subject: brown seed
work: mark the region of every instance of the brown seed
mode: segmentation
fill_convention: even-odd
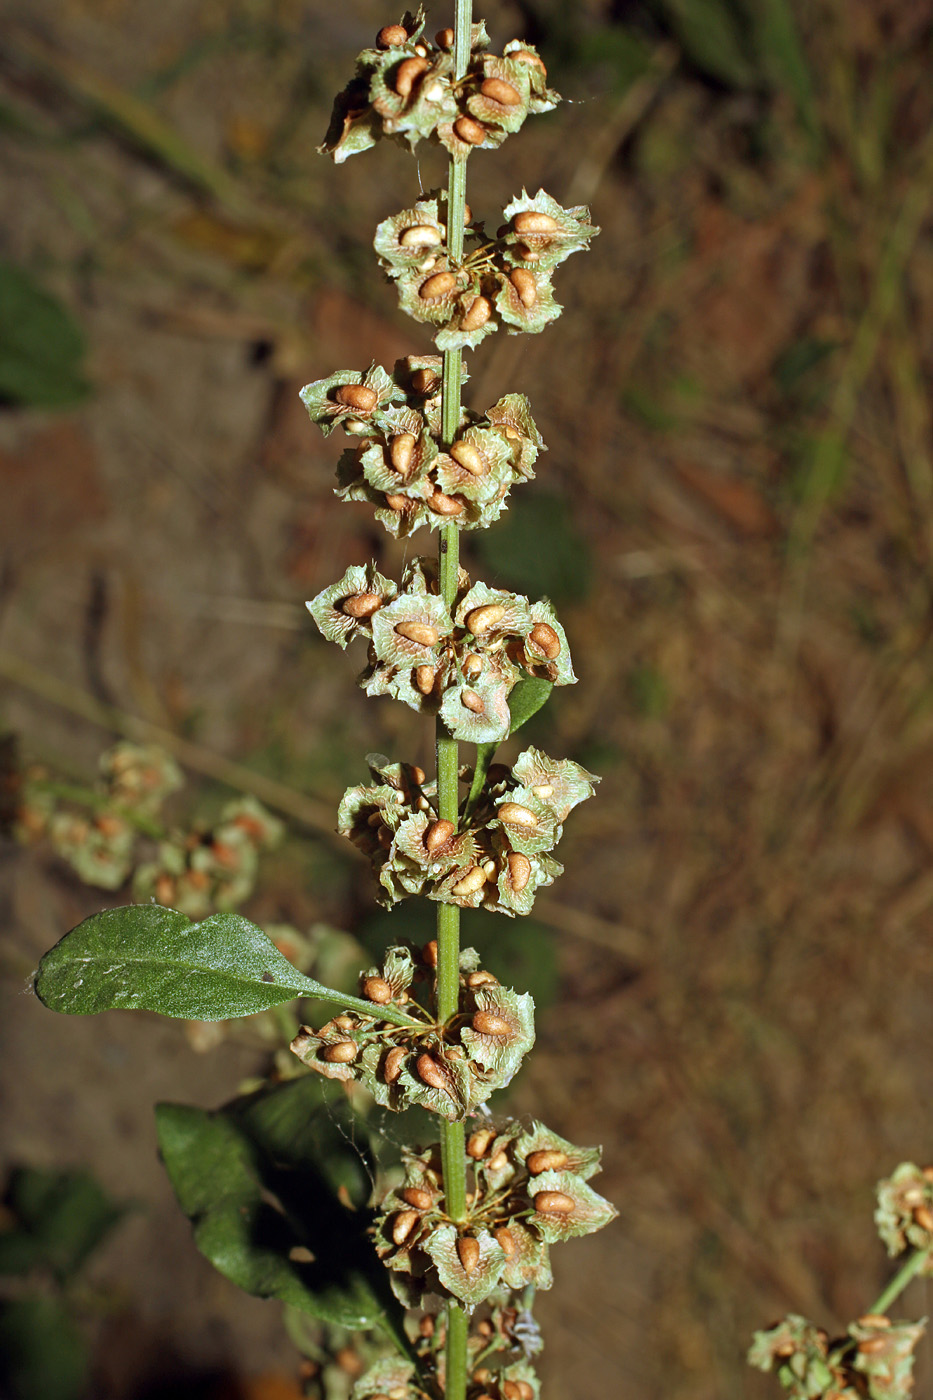
[[[462,467],[475,477],[481,477],[486,474],[488,467],[484,454],[472,443],[462,440],[453,444],[450,450],[450,456]],[[474,613],[481,610],[475,609]]]
[[[486,876],[484,871],[481,867],[473,866],[452,888],[451,892],[455,895],[461,897],[470,895],[478,891],[486,882]]]
[[[478,970],[467,975],[465,979],[466,984],[471,990],[484,986],[499,985],[498,980],[492,973],[485,970]]]
[[[502,619],[506,614],[506,606],[498,604],[486,604],[472,610],[466,617],[466,624],[470,632],[475,636],[484,635],[493,629]]]
[[[446,1049],[444,1053],[447,1060],[458,1060],[464,1058],[464,1051],[461,1046],[455,1045]]]
[[[433,394],[440,388],[441,380],[437,372],[428,368],[421,368],[413,372],[411,379],[412,388],[417,393],[429,396]]]
[[[511,1022],[501,1016],[487,1010],[479,1010],[473,1015],[472,1022],[473,1029],[480,1034],[501,1038],[514,1036],[515,1029]]]
[[[541,258],[541,252],[531,247],[524,243],[519,243],[515,245],[515,251],[520,258],[526,263],[532,263],[539,262]]]
[[[429,64],[425,57],[412,57],[402,61],[396,71],[394,85],[396,92],[403,97],[409,96],[415,83],[428,68]]]
[[[343,1064],[352,1063],[358,1056],[358,1046],[351,1040],[343,1040],[327,1046],[323,1049],[322,1054],[324,1060],[330,1063]]]
[[[471,1134],[466,1143],[466,1152],[472,1159],[479,1160],[484,1156],[495,1136],[494,1130],[486,1128],[477,1130]]]
[[[490,858],[483,862],[483,869],[488,880],[493,880],[496,875],[498,870],[498,866],[495,858]]]
[[[531,877],[532,871],[531,861],[524,854],[517,852],[510,852],[507,859],[509,878],[514,893],[521,893],[527,885]]]
[[[534,1196],[534,1208],[538,1213],[545,1214],[569,1215],[575,1210],[575,1203],[572,1197],[560,1191],[543,1191]]]
[[[434,1199],[431,1193],[421,1188],[413,1187],[407,1187],[400,1193],[403,1200],[410,1206],[419,1211],[425,1211],[431,1208]]]
[[[507,1260],[512,1258],[517,1248],[513,1234],[505,1227],[499,1227],[494,1232],[494,1237],[505,1255]]]
[[[550,660],[555,659],[561,652],[561,643],[557,632],[548,624],[539,621],[531,630],[529,634],[529,641]]]
[[[408,474],[417,440],[414,435],[409,433],[403,433],[393,436],[390,442],[389,456],[392,467],[404,476]]]
[[[372,388],[361,384],[347,384],[339,387],[336,391],[334,396],[336,401],[344,406],[350,407],[359,412],[371,412],[376,406],[378,402],[378,395]]]
[[[448,50],[453,47],[455,40],[455,31],[451,28],[447,27],[438,31],[435,36],[435,42],[439,48]]]
[[[459,1259],[465,1273],[469,1276],[475,1272],[480,1262],[480,1246],[478,1240],[470,1236],[462,1236],[457,1239],[457,1251]]]
[[[888,1336],[875,1336],[864,1339],[858,1342],[857,1349],[860,1353],[867,1355],[873,1355],[878,1354],[887,1350],[890,1344]]]
[[[387,850],[391,847],[393,838],[392,833],[387,826],[383,825],[378,829],[377,838],[380,845]]]
[[[914,1219],[921,1228],[933,1234],[933,1211],[927,1205],[922,1205],[915,1208],[913,1212]]]
[[[348,1015],[341,1015],[335,1018],[333,1022],[334,1026],[343,1031],[348,1031],[355,1028],[357,1024],[356,1018]]]
[[[474,680],[481,674],[484,667],[483,658],[476,653],[468,653],[464,659],[462,665],[462,670],[465,678],[469,680]]]
[[[432,854],[445,844],[454,833],[456,828],[452,822],[444,819],[440,819],[431,823],[426,829],[423,842],[427,850]]]
[[[537,55],[527,50],[519,49],[508,53],[507,58],[511,61],[524,63],[529,66],[537,67],[546,78],[546,68],[542,59]]]
[[[383,599],[380,594],[369,592],[362,592],[345,598],[340,606],[341,611],[348,616],[355,619],[361,619],[369,617],[383,605]]]
[[[514,288],[523,306],[528,310],[536,304],[538,294],[536,279],[532,273],[522,268],[515,268],[509,275],[509,281]]]
[[[480,91],[482,95],[504,106],[512,107],[521,104],[521,94],[513,85],[501,79],[493,77],[487,79],[481,84]]]
[[[386,980],[378,976],[372,976],[365,979],[363,986],[363,994],[365,998],[375,1003],[384,1005],[392,1000],[392,989]]]
[[[435,1331],[435,1319],[431,1316],[424,1316],[419,1323],[419,1333],[423,1338],[428,1339],[433,1338]]]
[[[408,226],[402,231],[398,240],[401,247],[411,248],[415,247],[426,248],[440,245],[443,240],[443,234],[437,226],[426,224]]]
[[[419,1220],[419,1214],[417,1210],[406,1210],[398,1213],[395,1217],[391,1231],[392,1239],[396,1246],[402,1246],[412,1232]]]
[[[530,1383],[524,1380],[520,1380],[512,1383],[517,1385],[518,1393],[522,1400],[534,1400],[534,1391]]]
[[[386,1083],[393,1084],[399,1077],[406,1053],[404,1048],[400,1046],[395,1046],[387,1053],[383,1067],[383,1076]]]
[[[503,1400],[522,1400],[520,1388],[517,1382],[510,1380],[506,1380],[501,1383],[500,1388]]]
[[[414,782],[420,785],[424,783],[426,778],[426,773],[419,765],[412,765],[411,770],[411,775]]]
[[[554,789],[552,784],[538,784],[531,787],[531,790],[535,796],[543,800],[552,796]]]
[[[448,296],[457,286],[457,277],[453,272],[445,271],[432,274],[424,280],[419,289],[419,297],[424,300],[437,300]]]
[[[446,1090],[448,1086],[448,1078],[438,1063],[429,1053],[422,1053],[416,1061],[416,1070],[422,1081],[432,1087]]]
[[[524,235],[536,235],[549,234],[559,230],[560,226],[557,220],[547,213],[534,210],[527,210],[516,213],[512,220],[512,226],[517,233]]]
[[[463,143],[473,146],[483,145],[487,134],[486,129],[482,124],[471,117],[463,115],[453,123],[453,131]]]
[[[859,1326],[867,1327],[886,1328],[891,1327],[891,1321],[886,1315],[878,1314],[867,1314],[857,1319]]]
[[[437,940],[431,940],[424,945],[422,951],[422,955],[426,963],[430,966],[436,968],[438,956],[438,945]]]
[[[388,508],[401,512],[405,512],[413,507],[413,502],[410,498],[400,495],[387,493],[385,496],[385,503]]]
[[[524,828],[529,831],[537,828],[539,823],[537,815],[525,806],[512,802],[507,802],[500,805],[498,812],[499,819],[507,824]]]
[[[364,1365],[358,1353],[351,1347],[347,1346],[339,1349],[334,1355],[334,1359],[340,1368],[351,1377],[357,1377],[363,1372]]]
[[[408,39],[408,33],[402,25],[395,24],[384,26],[377,35],[376,39],[377,47],[385,49],[404,45]]]
[[[922,1175],[929,1181],[933,1181],[933,1165],[929,1166],[925,1166],[922,1170]]]
[[[476,330],[487,324],[492,314],[492,306],[489,300],[484,296],[478,295],[471,302],[461,319],[461,330],[466,331]]]
[[[568,1162],[567,1154],[560,1150],[554,1149],[542,1149],[532,1152],[526,1159],[526,1165],[530,1174],[535,1175],[552,1170],[562,1170]]]
[[[461,692],[461,704],[466,708],[472,712],[480,715],[484,713],[485,709],[485,704],[480,695],[476,691],[466,686]]]
[[[464,513],[464,503],[455,497],[448,496],[436,490],[433,495],[428,499],[427,504],[435,513],[445,516],[454,516]]]
[[[394,631],[403,638],[424,647],[432,647],[438,642],[440,635],[438,629],[429,624],[414,620],[401,623],[395,626]]]
[[[503,1170],[508,1164],[508,1156],[504,1149],[501,1149],[490,1159],[489,1166],[492,1171],[498,1172]]]
[[[473,222],[473,216],[471,207],[467,203],[464,207],[464,222],[466,226]]]
[[[421,694],[426,696],[430,694],[433,689],[435,681],[435,669],[428,665],[420,665],[414,669],[414,683],[416,688]]]

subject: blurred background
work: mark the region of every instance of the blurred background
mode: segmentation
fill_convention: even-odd
[[[602,774],[598,797],[571,817],[561,849],[568,873],[538,900],[533,924],[464,929],[506,979],[537,991],[539,1045],[510,1094],[510,1106],[606,1153],[598,1188],[621,1209],[615,1226],[555,1252],[556,1289],[539,1299],[545,1394],[720,1400],[780,1393],[743,1363],[751,1331],[796,1310],[835,1330],[866,1309],[890,1271],[872,1224],[875,1181],[901,1161],[933,1159],[928,1071],[933,1043],[933,460],[929,390],[933,358],[933,3],[913,0],[496,0],[485,12],[495,48],[517,35],[540,46],[564,105],[469,165],[468,200],[488,221],[523,186],[591,207],[602,236],[556,274],[565,316],[541,337],[495,337],[471,357],[466,402],[481,411],[506,391],[527,393],[550,451],[499,527],[466,538],[466,566],[489,581],[556,602],[582,682],[556,694],[527,737]],[[131,897],[122,871],[108,893],[88,886],[40,813],[23,823],[23,784],[33,775],[53,803],[95,788],[100,754],[119,739],[162,742],[181,766],[172,820],[206,831],[230,801],[251,793],[288,825],[241,906],[257,923],[289,925],[320,952],[335,929],[377,952],[390,937],[429,937],[422,910],[377,914],[362,864],[331,835],[337,799],[374,749],[431,767],[430,729],[401,705],[368,701],[352,684],[363,653],[342,655],[315,632],[302,603],[360,561],[396,577],[408,550],[330,493],[338,439],[324,442],[296,398],[304,381],[429,349],[426,330],[401,318],[369,248],[375,224],[445,178],[436,150],[414,158],[387,142],[338,168],[314,153],[356,54],[396,12],[366,0],[332,6],[309,0],[4,0],[0,80],[0,704],[9,841],[0,848],[4,1069],[5,1230],[22,1220],[22,1171],[83,1170],[99,1185],[100,1237],[66,1290],[66,1326],[9,1336],[26,1400],[71,1400],[83,1366],[98,1400],[166,1394],[275,1400],[297,1396],[298,1357],[276,1305],[243,1297],[196,1254],[156,1158],[151,1104],[162,1097],[217,1107],[271,1063],[276,1034],[245,1026],[215,1037],[145,1016],[56,1021],[27,992],[38,955],[90,912]],[[913,1317],[933,1306],[917,1282],[902,1306]],[[929,1350],[920,1354],[919,1395],[933,1376]],[[452,17],[432,6],[430,32]]]

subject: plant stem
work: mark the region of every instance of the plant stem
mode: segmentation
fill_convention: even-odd
[[[890,1306],[929,1260],[931,1256],[929,1250],[916,1250],[907,1260],[869,1309],[870,1314],[886,1314]]]
[[[459,1010],[460,919],[458,905],[438,905],[437,1017],[442,1024]],[[453,1221],[466,1217],[466,1164],[464,1124],[441,1121],[441,1153],[446,1212]],[[464,1400],[466,1394],[468,1321],[465,1312],[452,1301],[447,1310],[445,1385],[446,1400]],[[438,816],[459,826],[458,745],[437,721]],[[450,158],[447,215],[447,249],[451,265],[459,265],[463,254],[466,178],[466,161]],[[459,349],[443,353],[442,434],[444,446],[450,446],[458,433],[461,409],[462,353]],[[455,523],[441,528],[439,550],[439,578],[441,594],[449,609],[455,604],[459,572],[459,536]],[[467,71],[471,49],[472,0],[455,0],[454,79],[459,80]]]

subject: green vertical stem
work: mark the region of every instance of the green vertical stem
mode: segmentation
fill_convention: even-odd
[[[438,961],[437,970],[437,1017],[442,1024],[459,1010],[460,907],[439,904],[437,922]],[[466,1161],[464,1124],[441,1121],[441,1152],[446,1214],[455,1222],[466,1218]],[[453,1302],[447,1308],[446,1369],[445,1400],[466,1400],[468,1316]],[[459,825],[458,745],[437,722],[438,817]],[[465,216],[466,161],[450,159],[447,216],[447,251],[453,267],[462,260]],[[450,447],[458,432],[461,410],[462,352],[457,350],[443,354],[442,435],[444,446]],[[449,609],[454,605],[459,574],[459,534],[455,523],[441,527],[439,550],[439,578],[441,594]],[[466,74],[471,50],[472,0],[456,0],[454,60],[456,81]]]

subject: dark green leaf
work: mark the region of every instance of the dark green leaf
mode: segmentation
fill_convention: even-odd
[[[514,686],[509,696],[510,723],[509,734],[513,734],[538,712],[546,702],[553,687],[551,682],[539,678],[527,677]],[[472,813],[482,792],[488,771],[498,746],[498,742],[477,744],[473,778],[463,814],[468,816]]]
[[[89,387],[80,370],[85,348],[83,333],[63,305],[43,289],[24,270],[0,260],[0,395],[16,402],[43,407],[60,407],[78,402],[89,394]]]
[[[359,1165],[349,1166],[350,1148],[320,1105],[314,1112],[315,1095],[301,1079],[239,1102],[215,1114],[179,1105],[163,1104],[156,1109],[159,1143],[169,1176],[183,1211],[192,1219],[196,1246],[223,1275],[252,1295],[277,1299],[330,1322],[352,1329],[397,1325],[397,1312],[367,1231],[369,1212],[347,1208],[335,1192],[343,1178],[356,1176],[349,1194],[360,1199]]]
[[[40,1000],[50,1009],[67,1014],[90,1014],[110,1009],[154,1011],[164,1015],[211,1021],[250,1015],[298,997],[313,997],[372,1014],[372,1005],[324,987],[299,972],[277,949],[262,930],[237,913],[220,913],[194,924],[185,914],[153,904],[108,909],[83,921],[42,958],[34,984]],[[380,1017],[406,1025],[411,1019],[391,1009],[380,1008]]]
[[[0,1307],[0,1393],[9,1400],[78,1400],[87,1393],[88,1359],[86,1344],[62,1303],[56,1299],[45,1297],[24,1297]]]
[[[24,1263],[30,1253],[32,1257],[27,1267],[47,1267],[63,1281],[76,1272],[124,1214],[124,1208],[109,1198],[92,1176],[84,1172],[56,1172],[22,1167],[13,1172],[5,1201],[20,1227],[0,1237],[0,1272],[20,1272],[16,1262]]]

